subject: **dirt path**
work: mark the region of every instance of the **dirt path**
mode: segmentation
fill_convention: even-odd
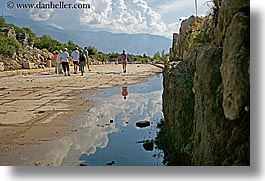
[[[127,73],[122,74],[120,65],[109,64],[107,65],[98,65],[92,67],[92,72],[87,73],[83,76],[71,74],[71,77],[49,73],[44,73],[29,75],[21,75],[10,77],[0,77],[0,165],[60,165],[61,160],[51,157],[48,158],[46,153],[49,151],[59,149],[63,147],[67,144],[66,136],[79,132],[79,128],[75,121],[76,115],[89,109],[94,103],[86,98],[87,95],[92,94],[99,88],[103,88],[135,83],[143,81],[148,77],[158,72],[162,72],[160,68],[151,65],[143,64],[129,64]],[[58,154],[54,151],[53,155]]]

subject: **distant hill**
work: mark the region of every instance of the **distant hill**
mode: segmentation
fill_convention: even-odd
[[[18,26],[23,27],[28,27],[39,36],[46,34],[51,35],[55,39],[64,43],[69,40],[73,41],[80,46],[84,46],[91,45],[95,47],[100,51],[106,53],[117,52],[121,52],[124,48],[128,53],[137,54],[141,54],[145,53],[151,56],[158,51],[165,50],[167,53],[171,45],[171,40],[165,37],[156,35],[144,34],[125,34],[127,33],[119,34],[112,33],[105,31],[100,31],[96,32],[90,31],[82,31],[59,29],[49,25],[45,22],[40,22],[29,19],[24,19],[16,17],[10,16],[5,16],[6,23],[12,23]]]

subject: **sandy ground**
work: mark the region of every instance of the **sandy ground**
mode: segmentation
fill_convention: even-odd
[[[95,93],[97,89],[136,83],[143,81],[154,74],[163,70],[155,66],[146,64],[132,64],[128,65],[127,73],[121,73],[121,65],[107,64],[109,65],[99,65],[93,66],[91,72],[86,72],[84,76],[72,74],[68,76],[59,75],[52,72],[48,73],[42,73],[30,75],[21,75],[10,77],[0,77],[0,165],[60,165],[62,160],[57,155],[56,151],[67,145],[67,136],[78,133],[81,128],[74,122],[76,115],[87,110],[95,103],[91,100],[87,99],[86,95],[91,95]],[[44,154],[49,152],[51,154]]]

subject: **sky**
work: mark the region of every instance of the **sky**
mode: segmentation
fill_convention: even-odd
[[[0,5],[0,12],[6,15],[10,15],[32,19],[38,21],[45,21],[50,25],[58,28],[65,29],[101,31],[107,31],[115,33],[128,33],[132,34],[145,33],[164,36],[170,38],[174,32],[178,32],[180,21],[192,15],[195,15],[195,0],[65,0],[64,3],[85,3],[90,4],[90,9],[70,9],[66,10],[50,9],[20,9],[16,8],[8,9],[7,4],[11,0],[1,0]],[[207,15],[210,9],[206,2],[210,0],[197,0],[198,4],[198,15],[201,16]],[[22,0],[13,0],[12,3],[37,3],[41,2],[43,3],[52,1],[54,3],[58,3],[63,0],[30,0],[26,1]]]

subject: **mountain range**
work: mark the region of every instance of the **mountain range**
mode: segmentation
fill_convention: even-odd
[[[131,54],[137,54],[141,55],[145,53],[151,56],[153,56],[156,52],[164,50],[168,52],[171,45],[171,40],[165,37],[156,35],[146,34],[139,34],[113,33],[105,31],[92,31],[76,30],[72,30],[60,29],[50,25],[46,22],[35,21],[30,19],[21,18],[12,16],[4,16],[6,22],[14,24],[17,26],[30,28],[37,36],[41,36],[45,34],[49,35],[60,42],[65,43],[70,40],[82,47],[90,45],[98,49],[98,51],[106,53],[116,52],[120,52],[124,49]]]

